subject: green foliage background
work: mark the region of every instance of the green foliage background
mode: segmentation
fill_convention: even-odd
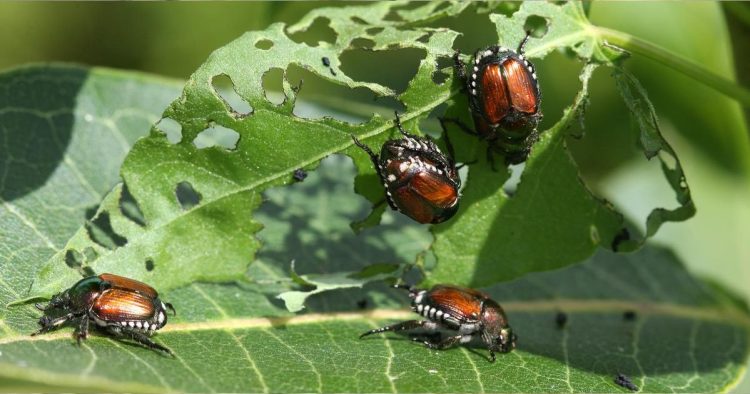
[[[404,41],[389,60],[359,49],[337,56],[350,42],[336,42],[326,26],[314,23],[317,4],[115,4],[0,4],[0,29],[29,33],[27,40],[0,40],[7,66],[38,60],[72,60],[186,77],[208,58],[166,115],[181,122],[182,146],[160,135],[170,127],[166,122],[135,146],[121,173],[139,203],[146,226],[138,226],[120,205],[124,190],[117,185],[119,164],[127,151],[179,94],[181,83],[126,73],[65,67],[19,69],[2,75],[3,170],[2,303],[55,292],[78,277],[71,261],[147,280],[180,304],[180,317],[156,338],[176,350],[176,361],[98,336],[79,349],[72,347],[68,329],[27,343],[38,314],[27,304],[4,308],[0,341],[3,390],[212,391],[613,391],[612,375],[625,372],[647,391],[717,391],[732,386],[742,374],[747,347],[748,248],[748,133],[743,109],[734,101],[668,67],[635,55],[624,64],[643,84],[656,109],[663,130],[683,163],[698,211],[694,219],[660,229],[655,240],[673,247],[674,254],[652,245],[625,257],[602,251],[580,266],[527,276],[489,289],[506,307],[525,345],[497,365],[486,364],[480,352],[463,349],[435,354],[403,341],[356,341],[356,332],[409,315],[401,311],[404,295],[367,282],[409,269],[393,263],[416,261],[436,281],[452,280],[483,285],[581,261],[618,231],[617,217],[593,220],[602,231],[583,251],[565,250],[582,238],[547,245],[546,253],[563,255],[555,267],[538,265],[523,242],[544,235],[545,221],[519,232],[518,250],[500,256],[456,249],[473,230],[505,242],[513,237],[464,212],[454,223],[434,229],[437,269],[432,255],[422,255],[433,239],[423,228],[387,211],[380,225],[353,235],[348,224],[366,217],[369,204],[352,193],[353,186],[369,198],[376,198],[368,161],[356,150],[349,149],[362,176],[355,182],[350,160],[334,155],[302,184],[275,188],[290,181],[287,168],[314,168],[317,160],[344,147],[350,131],[373,138],[367,142],[375,147],[389,135],[392,108],[406,112],[406,126],[436,132],[434,120],[413,112],[429,114],[428,100],[451,96],[448,87],[433,89],[434,57],[421,61],[419,47],[429,47],[428,56],[450,55],[452,46],[465,52],[497,42],[496,27],[476,6],[452,5],[432,15],[432,8],[402,14],[419,26],[446,26],[463,34],[436,31],[425,45],[405,28],[371,33],[376,47]],[[587,185],[625,213],[631,229],[642,229],[654,206],[676,207],[673,193],[655,165],[644,161],[634,142],[648,135],[624,109],[608,71],[588,69],[589,105],[581,93],[580,62],[554,51],[537,64],[544,94],[546,140],[536,149],[518,191],[524,204],[523,186],[536,179],[543,188],[566,174],[535,169],[555,156],[557,170],[573,159]],[[644,4],[596,3],[590,9],[591,22],[654,42],[732,81],[747,59],[733,58],[743,43],[742,7],[725,17],[719,4]],[[483,163],[471,167],[470,179],[488,189],[467,185],[466,198],[477,212],[507,211],[500,188],[507,177],[484,171]],[[300,67],[289,67],[286,80],[266,84],[257,71],[299,59],[314,61],[327,54],[339,70],[339,87]],[[192,138],[214,122],[241,132],[239,152],[193,148]],[[251,118],[232,117],[210,86],[217,73],[226,74],[255,112]],[[262,30],[275,21],[300,22],[283,33],[279,24],[265,32],[274,43],[274,57],[241,59],[243,45],[258,43],[252,32],[208,57],[208,53],[249,30]],[[112,227],[135,247],[116,248],[92,241],[83,219],[102,218],[107,212]],[[184,214],[174,200],[174,183],[188,178],[208,207]],[[572,103],[586,109],[586,137],[567,138],[568,128],[555,126]],[[295,137],[269,134],[280,123],[290,130],[314,132],[322,151],[294,150]],[[466,271],[461,252],[488,261],[519,260],[507,271]],[[298,123],[283,116],[293,109],[313,118],[331,114],[338,119],[367,120],[373,111],[382,114],[355,128],[334,119]],[[306,302],[308,313],[294,318],[274,296],[283,292],[288,305]],[[403,109],[387,98],[373,100],[367,89],[384,94],[406,90]],[[558,331],[551,322],[556,309],[571,313],[569,327]],[[216,85],[231,109],[241,108],[242,99],[231,95],[231,85]],[[480,149],[460,137],[459,159],[468,160]],[[635,308],[642,317],[631,327],[620,320],[622,311]],[[517,40],[517,29],[498,32],[508,46]],[[325,11],[337,31],[352,24]],[[306,298],[311,284],[321,290],[349,288]],[[252,217],[225,215],[258,206]],[[360,14],[366,22],[378,23],[378,11]],[[556,190],[574,190],[575,166],[570,179]],[[597,42],[589,40],[576,53],[583,57]],[[355,278],[349,275],[374,263],[383,263]],[[363,387],[358,376],[381,371]],[[563,137],[572,156],[558,155]],[[152,274],[142,262],[150,258],[158,263]],[[302,77],[306,82],[299,94],[291,85]],[[283,145],[287,153],[263,165]],[[220,127],[217,141],[203,140],[204,145],[223,144]],[[289,263],[303,276],[290,280]],[[365,25],[342,36],[365,34]],[[278,107],[265,99],[278,99],[288,98]],[[552,209],[541,217],[561,218]],[[330,72],[317,62],[316,74]],[[734,23],[730,40],[726,19]],[[68,364],[50,362],[64,356]],[[364,313],[356,301],[366,300]],[[262,141],[276,141],[264,150]],[[82,255],[68,256],[69,247]]]

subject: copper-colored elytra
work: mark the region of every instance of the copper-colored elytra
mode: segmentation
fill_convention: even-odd
[[[508,90],[510,92],[511,102],[514,109],[521,112],[532,114],[537,113],[537,103],[538,99],[535,85],[530,72],[524,66],[522,62],[511,58],[507,60],[503,63],[503,71]]]
[[[96,301],[92,309],[98,316],[106,317],[106,320],[115,321],[144,320],[153,317],[155,310],[152,299],[141,294],[130,291],[115,289],[111,289],[104,292]]]
[[[430,298],[437,304],[439,304],[448,309],[450,314],[459,318],[469,320],[477,318],[481,312],[482,301],[488,297],[482,293],[472,289],[443,285],[436,286],[428,293]]]
[[[510,109],[510,104],[504,80],[500,67],[496,64],[490,64],[485,67],[481,81],[481,89],[485,115],[490,123],[497,124],[507,115]]]
[[[155,289],[145,283],[121,276],[112,274],[106,273],[99,275],[99,278],[111,284],[112,288],[119,288],[138,292],[148,296],[151,298],[157,298],[158,295]]]
[[[410,188],[400,188],[395,191],[394,199],[396,199],[401,211],[408,216],[420,223],[431,223],[435,218],[433,211],[429,207],[428,205],[420,201],[420,197]]]
[[[454,205],[458,197],[456,190],[451,184],[449,184],[429,173],[419,173],[414,176],[411,181],[411,185],[412,189],[432,204],[442,208],[446,208]]]

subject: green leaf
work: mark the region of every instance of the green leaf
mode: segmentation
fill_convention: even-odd
[[[29,307],[5,309],[5,305],[27,295],[45,261],[60,250],[96,208],[102,197],[118,180],[119,165],[135,140],[145,134],[159,116],[155,109],[165,105],[179,95],[178,85],[174,81],[105,69],[88,69],[70,66],[51,65],[19,68],[0,75],[0,141],[0,226],[0,336],[4,336],[25,319],[34,319]],[[76,267],[65,266],[68,271],[77,272]]]
[[[167,290],[198,281],[229,281],[246,279],[245,270],[261,246],[253,236],[262,228],[252,215],[261,202],[261,194],[270,187],[291,184],[295,168],[315,169],[321,159],[336,152],[351,155],[359,171],[354,189],[377,205],[384,195],[368,156],[351,142],[352,133],[372,147],[380,146],[393,132],[392,122],[377,115],[358,125],[330,118],[309,119],[296,116],[299,83],[286,77],[292,66],[349,89],[365,89],[377,96],[396,96],[406,109],[401,118],[408,130],[413,130],[441,104],[449,103],[448,112],[468,113],[456,81],[436,84],[431,77],[438,72],[437,60],[453,55],[453,43],[459,33],[444,28],[418,27],[447,13],[463,11],[463,6],[436,7],[427,4],[405,11],[401,3],[375,3],[369,5],[316,10],[294,26],[272,25],[264,31],[250,32],[216,51],[190,78],[181,98],[172,103],[163,116],[179,123],[180,131],[168,139],[158,128],[134,146],[120,174],[143,214],[138,223],[116,208],[123,188],[114,190],[97,213],[97,219],[108,218],[116,245],[112,246],[92,238],[90,229],[82,229],[45,265],[31,289],[31,297],[47,297],[64,288],[79,275],[64,264],[66,256],[94,249],[99,257],[85,265],[96,272],[115,271]],[[516,196],[509,200],[500,187],[505,181],[503,174],[492,174],[484,161],[471,165],[462,209],[456,219],[435,228],[437,268],[429,280],[486,285],[532,272],[566,266],[588,257],[600,245],[609,247],[622,231],[623,221],[611,206],[593,196],[578,178],[578,168],[566,151],[564,134],[586,105],[586,86],[568,111],[546,132],[528,161]],[[581,57],[608,64],[611,54],[592,32],[578,4],[529,3],[511,16],[491,15],[505,44],[511,46],[522,36],[526,19],[538,15],[550,21],[549,31],[542,39],[531,38],[527,55],[541,56],[556,48],[572,48]],[[402,93],[378,83],[354,80],[341,69],[340,58],[357,39],[371,40],[374,51],[413,48],[423,54],[415,75]],[[326,19],[336,38],[313,46],[294,40],[287,35],[306,31],[318,19]],[[281,84],[285,99],[280,103],[271,102],[263,88],[274,69],[284,70]],[[463,136],[458,159],[471,162],[484,146]],[[240,99],[234,100],[216,86],[217,79],[230,80]],[[188,189],[194,200],[189,206],[180,202],[180,187]],[[241,114],[237,102],[245,101],[251,112]],[[341,273],[356,272],[349,268],[333,272],[344,286]],[[582,81],[587,84],[593,65],[582,72]],[[323,65],[322,58],[329,58],[334,73]],[[364,222],[375,223],[382,208]],[[394,21],[394,13],[415,19]],[[661,220],[683,219],[687,215],[665,216]],[[385,261],[396,265],[404,261]],[[473,148],[474,156],[465,154]]]
[[[711,392],[726,390],[741,375],[749,343],[750,315],[719,292],[688,275],[669,251],[648,247],[630,256],[601,252],[588,262],[558,271],[534,274],[487,290],[504,306],[519,340],[517,349],[489,364],[486,351],[480,347],[432,351],[395,334],[358,340],[358,334],[371,328],[416,316],[407,310],[382,308],[361,312],[333,312],[346,302],[339,296],[329,298],[328,307],[316,307],[306,314],[291,316],[280,307],[272,305],[254,286],[195,284],[163,295],[179,307],[178,315],[154,338],[175,351],[175,359],[96,334],[78,349],[67,328],[44,336],[9,335],[0,340],[0,373],[5,379],[62,390],[150,392],[182,391],[197,392],[536,392],[585,391],[608,392],[626,391],[612,382],[618,372],[626,375],[644,391]],[[567,313],[567,325],[560,330],[554,322],[558,311]],[[625,311],[635,311],[635,321],[622,318]],[[409,299],[402,293],[393,293],[405,305]]]

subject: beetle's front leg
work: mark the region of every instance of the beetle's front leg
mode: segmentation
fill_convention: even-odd
[[[77,331],[75,335],[78,343],[80,346],[82,338],[83,340],[87,339],[88,335],[89,327],[89,316],[87,315],[83,315],[79,324],[78,330]]]
[[[42,327],[38,330],[30,335],[33,336],[44,333],[50,331],[63,324],[67,321],[73,318],[76,315],[73,313],[69,313],[65,315],[54,319],[52,319],[47,315],[40,317],[38,324]]]

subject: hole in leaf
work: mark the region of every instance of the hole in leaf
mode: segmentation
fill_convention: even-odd
[[[416,40],[419,42],[426,44],[429,42],[431,35],[432,34],[426,34],[421,36]]]
[[[153,271],[154,267],[154,261],[150,258],[145,261],[145,266],[146,270],[150,272]]]
[[[249,114],[252,112],[252,108],[247,101],[246,101],[235,91],[234,84],[229,76],[225,74],[220,74],[212,78],[212,85],[217,94],[221,97],[228,107],[229,110],[233,112],[244,116]]]
[[[437,69],[432,75],[433,82],[439,85],[444,83],[446,81],[453,71],[452,67],[454,63],[452,58],[443,56],[437,58],[436,65]]]
[[[179,143],[182,139],[181,124],[174,120],[170,118],[161,118],[155,126],[157,129],[166,135],[167,139],[171,144],[175,144]]]
[[[193,141],[193,144],[199,149],[203,149],[218,146],[230,150],[235,150],[237,146],[240,136],[236,131],[217,124],[214,124],[199,133]]]
[[[298,92],[293,111],[294,115],[308,119],[320,119],[324,117],[328,117],[348,123],[360,123],[369,119],[374,111],[386,117],[393,118],[393,110],[404,111],[402,104],[392,97],[378,97],[368,89],[364,88],[353,89],[333,83],[306,69],[295,65],[290,65],[287,71],[287,77],[292,81],[304,80],[304,87]],[[348,108],[347,112],[340,112],[334,109],[343,107]]]
[[[361,18],[356,16],[352,16],[350,19],[354,22],[361,25],[367,25],[370,24]]]
[[[111,250],[123,246],[127,243],[127,239],[116,233],[111,226],[110,215],[107,211],[102,211],[91,221],[87,222],[85,226],[91,240],[104,247]]]
[[[193,187],[192,184],[186,181],[184,181],[177,184],[175,190],[175,194],[177,199],[183,210],[188,210],[198,205],[202,198],[201,194],[196,191]]]
[[[521,176],[525,167],[525,163],[519,163],[521,164],[511,165],[507,168],[510,172],[510,175],[506,181],[503,186],[503,190],[508,197],[513,197],[517,190],[519,184],[521,180]],[[497,164],[502,165],[503,157],[496,154],[494,158]],[[499,171],[503,171],[500,168]]]
[[[313,22],[306,30],[289,34],[288,35],[291,39],[297,43],[304,43],[312,47],[316,47],[322,41],[331,44],[335,43],[337,36],[336,32],[329,26],[330,21],[328,18],[318,17]]]
[[[91,247],[86,247],[83,251],[83,255],[87,264],[90,264],[96,260],[99,256],[97,252]]]
[[[261,39],[255,43],[255,47],[262,50],[267,50],[273,47],[273,42],[267,39]]]
[[[547,19],[543,17],[536,15],[530,15],[526,20],[524,26],[524,30],[531,31],[531,37],[540,38],[544,36],[547,32],[549,23]]]
[[[350,48],[357,49],[370,49],[374,47],[375,46],[375,42],[373,40],[359,37],[351,41],[350,46]]]
[[[366,29],[366,33],[369,35],[375,35],[383,31],[385,29],[382,27],[372,27],[374,28],[370,28]]]
[[[80,270],[82,266],[83,262],[83,256],[77,251],[73,249],[68,249],[65,254],[65,262],[67,266],[73,269]]]
[[[124,184],[121,193],[119,204],[120,210],[124,216],[141,226],[145,226],[146,222],[143,214],[137,202],[130,192],[126,184]]]
[[[283,81],[284,73],[282,69],[278,68],[273,68],[264,73],[262,80],[262,85],[266,99],[273,104],[280,105],[284,102],[285,98],[283,91]]]
[[[400,93],[405,90],[409,82],[416,74],[419,63],[425,56],[425,50],[410,48],[379,51],[353,50],[346,50],[340,55],[341,70],[355,80],[373,82],[387,86]]]
[[[479,48],[483,48],[492,45],[496,45],[501,42],[498,38],[497,32],[497,28],[493,22],[487,17],[478,17],[475,6],[467,7],[467,8],[456,17],[441,19],[441,27],[449,28],[462,33],[458,36],[454,42],[453,47],[465,54],[472,54]],[[506,44],[506,46],[516,47],[517,43],[513,45]]]

